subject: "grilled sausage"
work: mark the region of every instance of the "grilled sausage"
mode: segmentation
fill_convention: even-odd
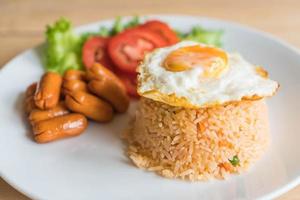
[[[69,114],[49,119],[38,122],[33,125],[34,139],[39,143],[45,143],[64,138],[74,136],[76,136],[80,134],[86,129],[87,125],[87,120],[83,115],[73,113],[75,114]]]
[[[66,95],[72,93],[76,91],[82,91],[86,92],[88,91],[87,86],[87,85],[84,81],[75,79],[71,79],[73,80],[64,80],[63,83],[63,94]]]
[[[37,107],[43,110],[52,108],[56,106],[59,100],[61,87],[62,82],[62,78],[58,73],[52,72],[46,72],[41,79],[34,97],[35,103]]]
[[[88,87],[91,92],[111,103],[116,111],[122,113],[126,111],[128,109],[129,105],[129,98],[127,94],[126,90],[123,84],[119,78],[110,71],[103,66],[99,64],[94,64],[87,72],[87,77],[90,82],[88,83]]]
[[[112,120],[113,114],[113,110],[111,106],[111,105],[95,96],[85,92],[79,91],[75,91],[77,92],[71,93],[72,94],[66,96],[65,102],[67,107],[74,112],[80,113],[93,120],[101,122],[107,122],[111,120]]]
[[[35,83],[37,82],[33,83],[29,86],[28,87],[26,90],[25,95],[24,105],[24,109],[27,115],[28,114],[32,111],[32,110],[36,108],[34,100],[34,95],[37,87],[37,83]]]
[[[53,108],[47,110],[43,110],[37,109],[32,110],[29,116],[29,120],[33,126],[37,122],[45,120],[59,116],[65,115],[69,113],[69,111],[65,105],[66,104],[62,101],[61,101]]]

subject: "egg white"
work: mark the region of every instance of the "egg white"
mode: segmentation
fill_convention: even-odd
[[[167,71],[162,65],[165,58],[173,51],[179,48],[188,46],[197,45],[203,46],[203,44],[189,41],[183,41],[172,46],[158,49],[153,52],[146,55],[144,61],[138,66],[138,93],[142,96],[166,103],[170,105],[190,107],[201,107],[226,103],[226,102],[239,101],[243,99],[254,99],[272,96],[280,85],[276,82],[271,80],[257,72],[257,67],[249,63],[238,54],[228,54],[228,69],[217,77],[205,77],[200,75],[203,73],[203,68],[197,67],[184,71],[178,72]]]

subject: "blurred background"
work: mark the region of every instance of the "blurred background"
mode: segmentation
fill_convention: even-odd
[[[56,0],[46,1],[40,0],[0,0],[0,67],[16,55],[26,49],[31,48],[43,42],[45,26],[53,22],[60,17],[63,16],[71,20],[76,26],[118,16],[127,15],[168,14],[184,14],[210,17],[237,22],[272,34],[288,42],[296,47],[300,48],[300,1],[296,0],[248,0],[250,1],[240,0],[155,0]],[[29,199],[24,196],[15,190],[0,178],[0,200],[22,200]],[[277,199],[300,199],[300,186],[299,186]]]

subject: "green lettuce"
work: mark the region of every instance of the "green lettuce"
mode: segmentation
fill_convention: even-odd
[[[131,17],[133,18],[126,23],[124,23],[123,24],[122,19],[120,16],[116,18],[113,26],[111,30],[109,31],[108,31],[110,36],[116,35],[117,34],[125,30],[126,29],[134,27],[139,25],[140,24],[140,20],[138,16]]]
[[[211,45],[218,47],[221,47],[222,45],[221,38],[222,40],[223,31],[221,30],[211,30],[205,29],[199,26],[196,26],[192,28],[192,30],[188,33],[184,33],[177,31],[177,34],[181,40],[189,40],[206,44]]]
[[[57,72],[63,74],[65,70],[70,69],[82,69],[81,53],[81,49],[83,41],[81,36],[76,34],[73,30],[72,24],[67,19],[61,18],[52,25],[47,25],[46,36],[47,45],[46,50],[46,71],[52,71]]]

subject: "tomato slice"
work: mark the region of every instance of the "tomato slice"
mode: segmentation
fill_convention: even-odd
[[[150,20],[152,21],[148,21],[144,24],[141,26],[144,28],[152,31],[159,35],[164,40],[165,40],[168,45],[171,45],[176,43],[179,42],[179,39],[177,35],[166,23],[156,20]]]
[[[113,66],[113,64],[107,52],[107,47],[109,40],[109,38],[105,38],[100,36],[93,36],[86,41],[83,46],[82,53],[82,57],[83,63],[86,68],[90,68],[94,63],[99,63],[111,70],[112,70]]]
[[[138,27],[134,28],[128,29],[121,33],[115,36],[109,41],[108,48],[108,52],[111,58],[114,63],[121,71],[129,73],[134,74],[139,63],[143,59],[145,52],[149,52],[158,47],[166,46],[166,42],[162,38],[155,34],[151,31]]]
[[[115,70],[115,73],[118,77],[123,83],[127,91],[128,95],[134,98],[139,98],[139,96],[137,92],[137,73],[131,74],[125,73],[119,70]]]

